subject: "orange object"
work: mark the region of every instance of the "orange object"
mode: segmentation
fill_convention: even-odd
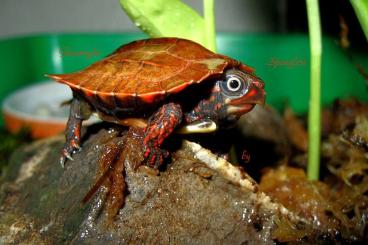
[[[68,107],[63,107],[62,103],[69,100],[71,97],[71,93],[68,88],[65,87],[54,82],[44,82],[40,83],[37,83],[16,91],[8,96],[4,101],[2,107],[2,111],[6,128],[12,133],[16,133],[23,128],[29,128],[32,138],[37,139],[52,136],[63,132],[67,122],[68,116]]]
[[[24,118],[11,113],[11,112],[4,111],[3,114],[6,128],[12,133],[16,133],[23,128],[29,128],[32,138],[37,139],[48,137],[59,134],[64,131],[66,125],[66,121],[59,121],[61,122],[54,121],[50,121],[40,120],[29,118]]]

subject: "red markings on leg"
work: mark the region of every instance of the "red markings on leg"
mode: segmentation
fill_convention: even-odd
[[[71,140],[71,143],[70,143],[73,148],[77,150],[80,150],[81,146],[80,148],[79,142],[75,139]]]
[[[148,125],[145,130],[145,136],[143,141],[144,147],[144,155],[147,159],[149,164],[155,166],[160,165],[163,161],[164,157],[169,155],[159,148],[164,142],[167,137],[173,132],[177,125],[181,123],[182,113],[181,108],[178,104],[170,103],[162,106],[149,120]]]
[[[144,157],[147,158],[149,155],[151,151],[150,148],[147,148],[144,153]]]
[[[76,125],[76,126],[73,130],[73,136],[76,138],[80,138],[81,132],[80,128],[81,130],[81,125]]]

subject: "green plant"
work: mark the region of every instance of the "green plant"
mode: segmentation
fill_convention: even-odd
[[[206,47],[211,50],[215,52],[216,52],[216,38],[215,27],[214,8],[214,0],[203,0],[204,2],[204,18],[205,24],[204,28],[205,28],[204,32],[207,34],[205,36],[206,40]]]
[[[310,97],[309,104],[308,127],[308,135],[309,139],[308,152],[308,162],[307,171],[308,179],[312,180],[316,180],[319,178],[320,152],[320,124],[321,104],[320,99],[321,67],[322,45],[318,0],[306,0],[310,40],[311,65],[310,76]]]
[[[216,51],[215,29],[214,18],[214,0],[204,0],[204,18],[195,11],[180,0],[120,0],[120,4],[124,10],[137,26],[151,37],[179,37],[189,39],[199,43],[211,50]]]
[[[320,103],[321,63],[322,49],[321,32],[319,12],[318,0],[306,0],[307,6],[308,19],[310,39],[311,59],[311,66],[310,95],[309,116],[308,121],[309,129],[308,127],[309,142],[307,175],[310,180],[316,180],[319,178],[320,160],[320,139],[321,135],[320,130],[320,121],[321,107]],[[368,40],[368,0],[350,0],[367,40]]]
[[[364,32],[365,36],[368,42],[368,1],[366,0],[350,0],[350,2],[352,5],[357,16],[361,26]]]

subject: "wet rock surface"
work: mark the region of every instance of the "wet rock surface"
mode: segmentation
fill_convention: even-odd
[[[63,170],[58,163],[59,153],[63,143],[63,137],[59,137],[37,142],[23,148],[14,154],[5,175],[1,181],[0,204],[0,243],[51,244],[59,243],[74,244],[114,244],[137,243],[158,244],[249,244],[273,243],[272,234],[277,220],[283,219],[281,210],[262,193],[258,193],[256,184],[248,176],[226,170],[217,171],[205,164],[202,158],[206,151],[194,153],[187,144],[172,154],[172,162],[158,173],[143,166],[134,171],[131,163],[132,159],[139,157],[140,152],[133,139],[128,139],[127,155],[125,161],[125,182],[127,186],[125,204],[113,219],[107,219],[106,202],[110,188],[106,184],[101,186],[87,204],[83,204],[82,200],[98,179],[98,161],[106,145],[114,136],[108,129],[99,129],[84,140],[83,151],[75,154],[73,163],[69,161]],[[210,161],[216,165],[216,157],[210,156]],[[239,184],[231,179],[232,175],[240,180]],[[220,159],[226,168],[227,163]]]

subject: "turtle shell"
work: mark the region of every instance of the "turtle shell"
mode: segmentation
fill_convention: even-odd
[[[138,100],[147,103],[153,103],[161,101],[169,94],[173,94],[178,93],[192,84],[204,81],[211,76],[221,74],[227,68],[235,67],[252,73],[252,69],[229,57],[214,53],[200,45],[192,41],[176,38],[156,38],[136,41],[122,46],[110,55],[102,60],[95,63],[81,71],[65,74],[47,75],[59,82],[64,83],[70,86],[72,90],[80,94],[94,105],[96,101],[106,109],[120,107],[132,107],[137,106]]]

